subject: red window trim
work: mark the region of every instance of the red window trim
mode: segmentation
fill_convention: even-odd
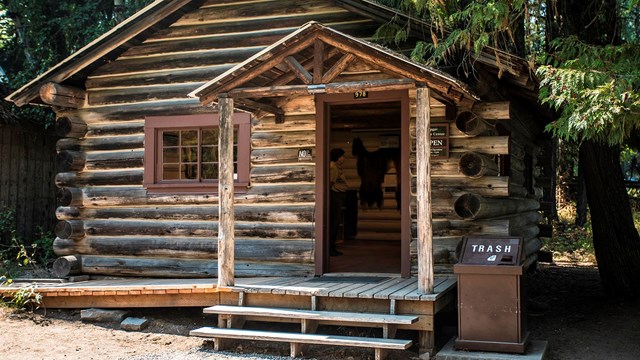
[[[185,181],[165,182],[159,182],[157,176],[157,170],[160,165],[158,135],[158,131],[167,129],[176,130],[191,128],[219,126],[219,114],[196,114],[194,115],[160,116],[148,116],[145,120],[145,145],[143,186],[151,193],[218,193],[218,182],[189,182]],[[238,177],[234,184],[234,192],[245,192],[249,184],[250,156],[250,115],[245,113],[234,113],[234,126],[238,126]]]

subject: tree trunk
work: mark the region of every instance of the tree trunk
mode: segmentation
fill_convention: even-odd
[[[620,149],[616,147],[611,147],[585,140],[580,147],[580,165],[584,170],[588,202],[591,213],[594,247],[600,274],[604,287],[608,294],[615,296],[637,297],[640,293],[640,240],[640,236],[634,226],[631,208],[624,184],[622,171],[619,162]]]
[[[586,224],[587,220],[587,197],[585,179],[584,171],[583,167],[579,165],[578,168],[578,174],[576,180],[576,212],[575,225],[583,228]]]

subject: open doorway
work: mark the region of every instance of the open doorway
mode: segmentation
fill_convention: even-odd
[[[378,102],[358,102],[329,104],[327,110],[328,150],[341,147],[345,152],[345,159],[342,167],[348,186],[346,197],[339,216],[337,247],[342,254],[338,256],[330,256],[328,272],[351,273],[355,272],[378,273],[401,273],[402,250],[401,177],[401,145],[403,141],[402,130],[402,101],[380,101]],[[329,213],[329,219],[334,214]]]

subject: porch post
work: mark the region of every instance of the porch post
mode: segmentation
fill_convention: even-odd
[[[419,291],[426,294],[433,293],[434,282],[433,265],[432,228],[430,157],[431,146],[430,129],[430,90],[426,87],[417,87],[416,139],[417,177],[417,229],[418,241],[417,245],[418,261],[418,287]]]
[[[218,254],[218,286],[234,286],[234,184],[233,137],[234,131],[233,118],[234,108],[233,99],[224,95],[219,96],[218,100],[219,112],[219,186],[218,190],[219,198]]]

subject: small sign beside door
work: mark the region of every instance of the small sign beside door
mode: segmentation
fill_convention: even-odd
[[[312,149],[307,149],[309,148],[305,149],[299,149],[298,152],[298,161],[309,161],[313,160],[312,153]]]
[[[449,123],[435,123],[430,125],[431,149],[431,159],[444,159],[449,158]]]

